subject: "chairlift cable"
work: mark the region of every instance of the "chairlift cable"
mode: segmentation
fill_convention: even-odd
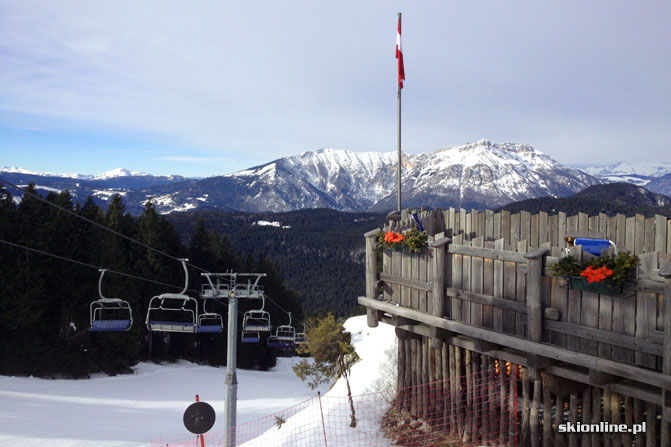
[[[51,253],[0,239],[0,243],[23,249],[44,255],[58,259],[70,262],[99,270],[104,268],[95,265],[72,259]],[[108,272],[122,276],[144,281],[158,285],[165,286],[177,289],[182,289],[184,286],[178,286],[157,281],[109,269],[104,269]],[[190,292],[199,293],[195,290],[189,289]]]
[[[89,223],[123,238],[169,258],[170,258],[179,262],[180,258],[173,256],[140,241],[134,239],[108,227],[85,217],[80,215],[73,211],[62,207],[36,194],[31,193],[8,181],[0,178],[0,182],[4,183],[15,189],[33,197],[49,205],[74,216],[83,220]],[[207,272],[207,270],[189,263],[188,265],[203,272]]]
[[[31,196],[49,205],[74,216],[100,228],[146,248],[169,258],[180,262],[181,258],[173,256],[142,242],[136,240],[106,226],[80,215],[73,211],[62,207],[46,199],[39,195],[26,191],[20,187],[0,177],[0,182],[4,183],[15,189]],[[100,267],[96,267],[88,264],[55,255],[26,247],[15,245],[17,247],[38,252],[50,256],[88,266],[93,268],[100,269]],[[162,285],[166,285],[172,287],[179,288],[179,287],[122,273],[111,270],[107,270],[113,273]],[[266,295],[267,298],[279,309],[288,315],[290,313],[282,307],[270,297]],[[207,270],[192,264],[186,264],[207,274]],[[0,240],[0,242],[6,243],[11,245],[15,244]],[[190,289],[188,290],[192,292],[198,293],[200,292]],[[303,321],[296,319],[300,323],[304,323]]]

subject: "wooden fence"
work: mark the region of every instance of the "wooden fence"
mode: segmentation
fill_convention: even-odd
[[[406,334],[422,337],[435,349],[442,349],[443,343],[479,354],[521,365],[524,371],[520,395],[529,406],[523,406],[520,435],[528,445],[549,445],[547,439],[576,446],[574,437],[563,437],[549,429],[551,412],[555,421],[572,420],[579,413],[582,421],[640,422],[644,417],[651,431],[643,437],[599,435],[589,444],[582,436],[581,445],[670,445],[671,397],[671,257],[668,252],[669,222],[663,215],[653,218],[614,216],[574,216],[520,213],[467,212],[452,210],[420,213],[422,222],[431,235],[427,253],[414,254],[386,251],[379,254],[375,243],[378,230],[367,233],[367,295],[358,301],[368,308],[369,325],[375,326],[380,319],[395,325],[399,336],[399,357],[414,354],[405,345]],[[550,276],[547,269],[563,255],[563,236],[572,232],[596,232],[637,253],[641,261],[636,280],[619,295],[597,294],[571,290],[564,279]],[[409,227],[410,221],[391,221],[389,228],[397,230]],[[399,363],[399,376],[408,381],[407,373]],[[573,247],[571,255],[583,257],[580,247]],[[402,363],[413,365],[419,360],[413,358]],[[378,273],[378,255],[381,259],[381,268]]]
[[[486,242],[502,239],[505,247],[517,250],[517,243],[525,240],[530,248],[537,248],[549,243],[551,247],[566,248],[564,237],[571,233],[595,233],[611,240],[621,249],[637,254],[652,252],[671,253],[671,219],[660,215],[649,218],[639,214],[629,217],[619,214],[611,216],[602,213],[596,216],[590,216],[584,213],[568,216],[562,212],[553,215],[543,212],[534,214],[524,211],[515,214],[505,211],[495,213],[489,210],[481,211],[450,208],[446,210],[421,211],[417,213],[424,227],[431,236],[443,232],[447,238],[453,238],[460,234],[468,241],[482,236]],[[414,212],[406,209],[399,220],[390,222],[390,229],[395,230],[410,228],[415,225],[414,220],[409,216]]]

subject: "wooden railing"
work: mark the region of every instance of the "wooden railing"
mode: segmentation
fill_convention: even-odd
[[[668,256],[653,252],[638,255],[641,261],[636,280],[625,288],[623,294],[613,295],[590,293],[569,289],[564,278],[551,277],[546,268],[559,260],[563,249],[545,244],[540,248],[529,248],[527,241],[517,241],[517,251],[506,249],[505,240],[487,241],[482,236],[467,240],[460,234],[452,240],[441,233],[431,237],[427,252],[419,254],[384,251],[379,255],[375,238],[379,230],[367,232],[367,296],[358,300],[368,308],[369,324],[373,326],[385,315],[393,318],[397,326],[420,324],[428,326],[434,338],[446,334],[458,334],[528,353],[530,367],[559,361],[586,369],[595,380],[601,375],[611,375],[664,389],[671,389],[671,264],[666,263]],[[382,257],[381,270],[377,271],[378,256]],[[576,246],[574,256],[583,256]]]

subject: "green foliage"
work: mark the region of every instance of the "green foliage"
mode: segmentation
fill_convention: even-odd
[[[410,253],[418,253],[424,251],[427,246],[427,233],[419,230],[416,226],[411,229],[403,233],[405,237],[404,241],[409,248]]]
[[[613,271],[613,274],[604,281],[617,285],[618,287],[622,287],[626,281],[630,280],[634,275],[639,262],[639,258],[627,251],[628,252],[620,252],[616,255],[603,256],[593,259],[588,264],[595,268],[604,267],[604,266]]]
[[[330,312],[325,318],[313,320],[307,328],[306,337],[306,342],[297,348],[297,353],[310,355],[312,359],[304,359],[292,368],[301,381],[309,380],[308,385],[312,389],[323,383],[327,383],[347,373],[357,358],[353,347],[350,342],[351,335],[344,330],[343,323],[337,320]]]
[[[550,267],[550,272],[555,276],[576,277],[580,277],[582,272],[589,266],[595,268],[605,267],[613,271],[612,275],[602,281],[607,284],[612,284],[620,288],[623,286],[626,281],[631,279],[634,275],[639,261],[638,257],[628,252],[620,252],[616,255],[605,255],[591,259],[593,260],[580,262],[570,256],[563,257],[555,264]]]
[[[584,269],[583,265],[578,261],[574,258],[570,256],[565,256],[559,260],[556,264],[552,265],[549,269],[553,276],[580,276],[580,274]]]
[[[196,228],[198,220],[202,219],[206,227],[226,237],[228,251],[266,257],[276,265],[288,288],[296,292],[299,301],[309,316],[323,316],[330,312],[339,317],[347,317],[353,314],[357,305],[357,297],[365,294],[365,278],[362,272],[364,268],[365,241],[362,235],[371,229],[383,224],[385,215],[381,214],[340,212],[328,209],[308,209],[281,213],[251,213],[235,211],[213,211],[174,213],[167,216],[180,234],[183,241],[189,241]],[[258,220],[277,221],[288,228],[254,225]]]
[[[427,246],[428,236],[426,232],[420,231],[415,225],[412,229],[406,230],[401,233],[403,237],[400,242],[387,241],[388,236],[390,234],[392,238],[396,236],[400,233],[380,231],[378,235],[378,246],[385,250],[401,251],[405,253],[419,253],[425,251]]]

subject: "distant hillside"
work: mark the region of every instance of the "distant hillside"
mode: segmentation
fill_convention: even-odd
[[[651,192],[645,188],[627,183],[611,183],[591,186],[571,196],[563,198],[544,197],[529,199],[511,203],[498,209],[513,212],[524,210],[533,213],[544,211],[550,214],[556,214],[561,211],[571,215],[583,212],[592,215],[603,213],[610,215],[619,213],[627,215],[642,214],[648,217],[658,214],[671,217],[671,197]]]
[[[201,217],[208,230],[216,230],[219,235],[226,235],[236,252],[264,253],[279,265],[281,274],[291,289],[297,292],[307,314],[329,311],[340,316],[349,316],[356,305],[356,299],[365,293],[364,259],[365,245],[363,233],[383,225],[385,215],[372,213],[351,213],[325,209],[307,209],[280,213],[253,213],[213,210],[209,211],[173,213],[167,216],[185,241],[189,239]]]

